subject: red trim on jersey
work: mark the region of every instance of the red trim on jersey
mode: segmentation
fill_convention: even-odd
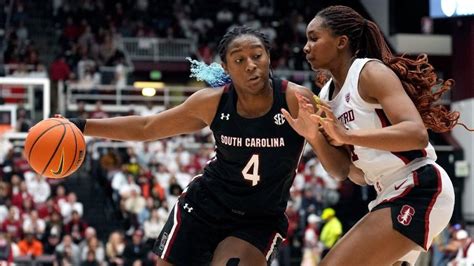
[[[425,223],[425,227],[424,246],[425,250],[427,250],[427,246],[429,234],[429,221],[430,223],[429,217],[432,209],[442,189],[442,180],[441,175],[439,171],[435,165],[434,168],[436,171],[437,176],[438,180],[437,190],[435,194],[434,194],[428,207],[425,213],[425,218],[424,216]]]
[[[390,124],[390,123],[385,115],[385,114],[382,109],[375,109],[375,111],[377,115],[378,116],[380,121],[383,128],[389,126]]]
[[[404,164],[408,164],[409,163],[416,158],[425,157],[427,156],[427,153],[425,149],[421,149],[423,150],[415,150],[403,152],[390,152],[404,162]],[[375,111],[381,123],[382,128],[383,127],[387,127],[392,125],[384,113],[383,109],[375,109]]]
[[[466,258],[468,254],[467,254],[470,247],[473,242],[471,238],[469,238],[468,241],[463,248],[462,254],[463,258]]]
[[[226,84],[225,86],[224,84],[224,90],[222,91],[227,92],[228,92],[230,87],[230,84]]]
[[[167,260],[170,252],[172,248],[174,242],[178,233],[181,223],[181,208],[178,203],[177,205],[176,203],[176,210],[175,208],[177,218],[177,222],[176,227],[174,231],[169,244],[168,245],[168,249],[167,249],[164,257],[162,258],[165,260]]]
[[[427,156],[427,152],[426,149],[422,149],[422,151],[421,149],[423,157],[426,157]]]
[[[415,171],[412,172],[414,181],[414,185],[417,186],[419,185],[419,180],[418,173]]]
[[[282,80],[281,89],[282,92],[286,92],[287,87],[288,83],[288,81],[286,80]]]

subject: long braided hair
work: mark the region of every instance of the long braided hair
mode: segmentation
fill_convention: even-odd
[[[445,132],[451,130],[455,125],[459,124],[470,130],[463,124],[458,122],[461,113],[454,111],[449,111],[446,107],[435,103],[439,98],[454,85],[454,80],[450,79],[445,81],[438,79],[433,67],[428,61],[427,54],[421,54],[415,59],[410,59],[403,56],[399,57],[393,55],[383,37],[377,25],[373,22],[365,19],[358,13],[350,7],[342,6],[330,6],[317,13],[316,17],[320,17],[324,19],[323,26],[331,30],[337,36],[346,35],[349,39],[350,48],[353,55],[358,58],[375,58],[380,60],[394,71],[399,78],[404,89],[412,100],[421,116],[426,127],[436,132]],[[322,83],[325,79],[321,73],[317,78],[318,82]]]

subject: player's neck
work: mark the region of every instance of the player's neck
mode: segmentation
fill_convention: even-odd
[[[333,78],[334,90],[334,95],[338,95],[337,94],[340,90],[344,84],[345,81],[348,74],[348,72],[355,58],[352,58],[348,60],[346,59],[342,60],[337,66],[337,67],[331,70],[332,80]]]
[[[238,95],[237,105],[236,108],[239,115],[246,118],[254,118],[262,116],[266,114],[271,108],[273,104],[273,88],[269,85],[269,89],[265,89],[261,94],[256,95],[252,95],[240,93],[241,94],[237,93]]]

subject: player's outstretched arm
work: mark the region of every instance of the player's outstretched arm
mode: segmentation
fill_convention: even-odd
[[[83,131],[85,135],[90,136],[119,140],[140,141],[149,141],[192,132],[196,131],[205,127],[210,124],[216,111],[218,102],[222,93],[222,89],[203,89],[191,95],[184,103],[177,106],[154,115],[146,116],[129,116],[99,119],[87,119]]]

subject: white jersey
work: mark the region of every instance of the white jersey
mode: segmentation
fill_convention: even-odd
[[[345,81],[339,93],[330,100],[330,86],[332,79],[323,86],[320,93],[320,98],[328,102],[332,109],[335,116],[349,129],[374,129],[386,127],[391,125],[380,104],[369,103],[362,99],[358,91],[359,77],[362,69],[367,62],[374,59],[365,58],[354,60],[349,70]],[[411,166],[419,159],[425,158],[434,161],[436,160],[436,154],[431,144],[428,144],[426,148],[422,150],[415,150],[403,152],[393,152],[364,147],[358,146],[353,146],[352,157],[353,163],[365,173],[365,179],[368,184],[372,184],[379,180],[382,176],[389,176],[406,168],[411,168],[410,171],[414,170]]]

